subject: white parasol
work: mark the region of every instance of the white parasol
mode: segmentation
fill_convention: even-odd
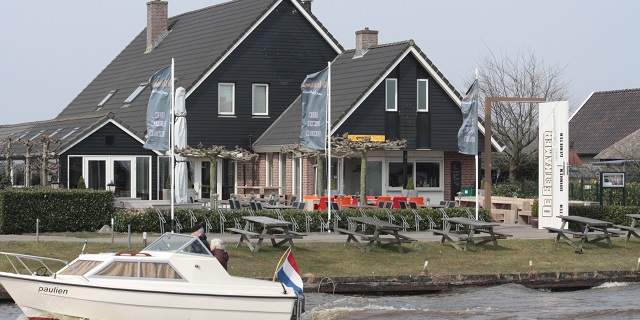
[[[174,128],[175,136],[175,145],[179,148],[183,148],[187,146],[187,142],[186,105],[185,101],[186,91],[183,87],[176,88],[175,109],[175,124]],[[188,178],[187,157],[176,154],[175,157],[176,162],[174,175],[175,179],[175,198],[177,203],[188,203]]]

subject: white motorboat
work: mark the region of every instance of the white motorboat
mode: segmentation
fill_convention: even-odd
[[[10,253],[0,253],[0,258],[8,258],[15,272],[0,272],[0,282],[5,289],[29,319],[67,319],[81,318],[94,320],[99,319],[173,319],[287,319],[299,317],[300,309],[296,291],[277,282],[231,276],[207,250],[200,250],[204,245],[196,236],[166,233],[140,252],[82,254],[70,263],[55,259]],[[63,267],[58,270],[50,266],[59,262]]]

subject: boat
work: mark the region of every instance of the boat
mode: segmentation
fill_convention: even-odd
[[[119,320],[136,319],[237,319],[286,320],[299,318],[302,311],[302,295],[279,282],[231,276],[207,250],[202,250],[205,245],[198,237],[172,233],[165,233],[142,251],[130,252],[87,254],[82,253],[70,263],[58,259],[11,253],[0,252],[0,259],[4,255],[9,261],[14,272],[0,272],[0,283],[29,319],[115,319]]]

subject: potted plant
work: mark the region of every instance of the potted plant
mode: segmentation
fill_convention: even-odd
[[[163,200],[170,200],[171,194],[171,176],[169,175],[165,181],[164,187],[162,191]]]
[[[531,210],[531,216],[530,220],[529,220],[532,227],[537,229],[539,225],[538,210],[538,199],[534,199]]]

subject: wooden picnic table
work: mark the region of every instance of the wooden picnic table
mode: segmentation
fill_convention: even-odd
[[[244,216],[242,217],[246,222],[244,229],[228,228],[225,230],[235,233],[240,234],[240,239],[236,247],[238,248],[245,241],[252,252],[258,252],[264,240],[267,239],[271,240],[273,247],[278,247],[288,242],[290,245],[292,250],[295,250],[294,246],[293,239],[302,239],[306,234],[295,232],[290,230],[291,222],[271,218],[264,216]],[[257,233],[249,230],[252,223],[263,225],[262,233]],[[256,242],[255,247],[249,238],[258,239],[257,244]]]
[[[555,242],[558,242],[561,238],[573,248],[574,248],[576,253],[583,253],[583,246],[587,241],[595,242],[603,240],[607,240],[609,248],[612,248],[611,237],[619,236],[620,233],[608,229],[613,226],[613,223],[601,220],[578,216],[557,216],[562,220],[561,228],[545,227],[550,233],[557,233]],[[579,231],[575,231],[568,229],[568,222],[576,223],[579,227]],[[579,238],[580,240],[577,246],[568,235],[570,235],[574,238]]]
[[[623,230],[627,232],[625,241],[629,241],[632,235],[638,238],[640,238],[640,228],[637,227],[637,223],[640,218],[640,214],[627,214],[626,216],[632,218],[632,221],[630,226],[617,225],[615,227],[621,230]]]
[[[499,249],[497,241],[499,239],[505,239],[512,236],[512,235],[496,232],[493,230],[495,226],[499,226],[499,224],[460,217],[443,218],[444,223],[443,230],[432,229],[428,230],[441,237],[441,245],[448,241],[458,250],[463,251],[467,251],[470,245],[481,245],[489,242],[493,242],[495,249]],[[461,226],[461,230],[450,230],[453,225]],[[465,242],[464,248],[460,247],[456,241]]]
[[[399,230],[403,227],[388,222],[369,217],[362,216],[364,217],[351,217],[352,220],[358,223],[368,225],[373,227],[373,233],[371,234],[344,229],[336,228],[333,230],[339,233],[348,235],[346,243],[353,241],[362,252],[369,252],[372,246],[376,243],[381,247],[383,242],[386,244],[397,244],[399,253],[403,253],[402,243],[409,243],[416,240],[404,235],[399,234]],[[356,238],[360,236],[360,240]],[[366,242],[366,246],[362,244]]]

